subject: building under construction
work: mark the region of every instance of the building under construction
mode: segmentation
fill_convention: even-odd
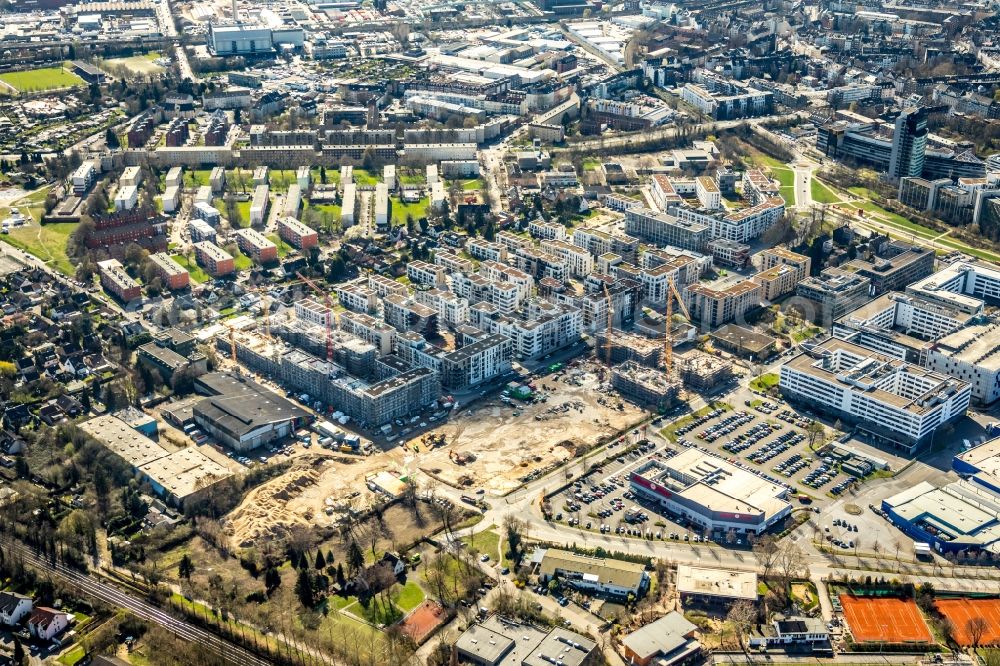
[[[710,390],[731,381],[733,374],[733,366],[731,362],[702,352],[693,352],[684,357],[679,364],[679,370],[682,381],[691,389],[697,391],[703,391]]]
[[[631,360],[613,368],[611,375],[611,383],[614,388],[640,405],[651,405],[661,409],[671,407],[679,397],[681,382],[674,377],[667,374],[661,369],[650,368]]]
[[[661,363],[663,348],[662,340],[657,340],[632,333],[614,329],[611,334],[610,353],[612,364],[619,364],[631,360],[648,367],[658,367]],[[601,330],[595,333],[596,348],[600,355],[601,360],[606,362],[608,350],[608,334],[606,330]]]

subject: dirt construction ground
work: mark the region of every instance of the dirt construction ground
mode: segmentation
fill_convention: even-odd
[[[289,471],[267,482],[248,493],[241,504],[228,515],[226,528],[235,546],[249,544],[259,537],[280,536],[295,526],[332,526],[349,509],[362,510],[371,505],[374,495],[366,486],[366,477],[381,471],[393,472],[397,477],[403,474],[401,464],[402,452],[397,450],[368,457],[339,455],[323,452],[298,456]]]
[[[641,421],[648,413],[611,392],[601,392],[595,366],[590,362],[535,381],[535,386],[547,398],[546,402],[505,404],[496,397],[478,402],[468,409],[455,414],[444,424],[432,432],[446,435],[446,445],[418,455],[417,464],[421,471],[456,488],[482,488],[495,493],[510,492],[520,485],[525,475],[545,469],[589,449],[600,437],[610,435]],[[459,465],[453,458],[454,454],[474,456],[474,460]]]

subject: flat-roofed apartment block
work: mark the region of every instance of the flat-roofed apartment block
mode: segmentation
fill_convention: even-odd
[[[707,252],[711,254],[715,263],[721,266],[728,266],[738,268],[742,268],[750,262],[751,250],[750,246],[724,238],[716,238],[708,243],[706,248]]]
[[[612,595],[619,598],[624,598],[631,594],[636,598],[641,598],[649,588],[650,580],[644,566],[640,564],[609,558],[587,556],[555,548],[549,548],[540,553],[533,554],[532,561],[539,559],[538,571],[539,579],[544,582],[557,578],[565,585],[585,591]]]
[[[443,267],[418,260],[411,260],[407,265],[407,277],[411,283],[421,285],[436,287],[441,287],[446,285],[446,272]]]
[[[786,487],[732,464],[720,457],[705,454],[696,448],[690,448],[667,460],[651,460],[640,465],[629,476],[630,487],[639,495],[655,502],[673,518],[697,525],[706,535],[747,534],[759,534],[788,517],[792,508],[787,499],[789,491]]]
[[[195,338],[175,328],[171,328],[156,335],[153,341],[139,347],[137,351],[137,358],[139,362],[149,368],[157,370],[164,381],[170,383],[176,374],[183,371],[188,372],[193,377],[207,372],[207,356],[195,350]]]
[[[746,313],[760,306],[762,295],[762,289],[760,285],[751,280],[744,280],[725,288],[717,289],[700,283],[687,286],[683,292],[688,309],[693,319],[699,321],[703,327],[714,328],[722,324],[743,318]]]
[[[480,238],[473,238],[468,240],[465,246],[465,250],[472,258],[482,261],[494,261],[502,263],[506,261],[508,249],[499,243],[487,241]]]
[[[585,249],[564,240],[549,240],[541,242],[541,249],[551,254],[558,255],[564,260],[566,269],[571,277],[583,278],[590,274],[594,271],[594,257]]]
[[[504,314],[509,314],[520,308],[526,298],[516,284],[495,281],[475,273],[471,274],[456,274],[452,276],[451,286],[455,294],[465,299],[471,304],[485,302],[495,307]]]
[[[251,226],[255,226],[259,227],[264,225],[269,205],[269,185],[262,183],[255,187],[250,209],[249,214]]]
[[[497,282],[513,284],[517,287],[519,294],[522,299],[530,296],[534,284],[534,280],[531,275],[519,269],[492,261],[485,261],[480,264],[480,275],[486,278]]]
[[[295,301],[294,306],[294,311],[296,319],[315,326],[332,326],[336,321],[333,309],[329,307],[324,303],[312,297],[307,297]]]
[[[354,183],[349,182],[343,184],[342,208],[341,213],[341,223],[343,228],[348,228],[354,225],[356,218],[356,210],[358,206],[357,189]]]
[[[407,337],[401,336],[398,344],[400,357],[409,364],[434,370],[439,374],[442,386],[450,390],[464,390],[506,374],[511,371],[512,341],[502,334],[487,334],[454,350],[448,351],[429,344],[420,336]]]
[[[611,376],[611,384],[619,392],[641,406],[652,406],[658,409],[668,409],[675,403],[681,388],[681,382],[665,373],[660,369],[647,367],[633,360],[628,360],[612,369]]]
[[[119,300],[126,303],[141,297],[141,286],[126,273],[122,264],[116,259],[109,259],[97,263],[102,287]]]
[[[389,224],[389,213],[390,215],[389,204],[388,189],[385,183],[378,183],[375,188],[375,194],[373,206],[373,214],[374,222],[377,227],[384,228]]]
[[[318,246],[318,232],[293,217],[284,217],[278,220],[278,230],[280,238],[294,247],[301,250],[305,251]]]
[[[707,176],[700,176],[695,178],[696,190],[696,195],[702,207],[708,210],[718,210],[721,206],[721,192],[714,178]]]
[[[302,193],[300,186],[296,183],[291,183],[288,188],[283,205],[283,217],[297,218],[301,207]]]
[[[870,299],[871,281],[864,276],[834,268],[827,268],[818,276],[809,276],[797,284],[795,306],[802,310],[806,317],[825,326],[829,326],[837,319],[861,306]]]
[[[237,240],[237,243],[241,251],[259,264],[264,264],[277,261],[278,256],[277,247],[271,240],[256,230],[249,228],[243,228],[237,230],[234,234]]]
[[[534,238],[542,240],[563,240],[567,239],[567,231],[565,225],[553,222],[546,221],[540,217],[529,222],[528,231]]]
[[[341,329],[373,345],[378,352],[379,356],[386,356],[392,353],[395,346],[395,341],[397,334],[396,329],[390,325],[367,314],[360,312],[345,312],[340,315],[339,320]]]
[[[1000,268],[981,262],[960,261],[952,264],[906,288],[908,292],[915,293],[931,300],[939,300],[970,311],[982,306],[979,300],[995,305],[1000,304]]]
[[[772,301],[796,290],[797,284],[808,276],[812,260],[807,256],[796,253],[784,248],[777,247],[762,251],[759,255],[761,259],[761,271],[750,278],[762,286],[764,300]]]
[[[226,173],[224,167],[213,167],[210,173],[209,183],[211,190],[214,194],[219,194],[223,193],[226,185]]]
[[[496,242],[503,246],[510,252],[516,251],[517,249],[531,247],[533,244],[532,240],[505,230],[498,233],[496,238]]]
[[[621,212],[634,208],[642,206],[642,202],[623,195],[612,193],[600,195],[601,202],[610,210]]]
[[[377,273],[371,273],[368,277],[368,287],[374,291],[379,298],[385,298],[391,295],[399,295],[404,296],[408,295],[408,289],[405,285],[392,279]]]
[[[232,476],[232,472],[224,465],[210,457],[197,447],[190,447],[171,453],[115,416],[102,415],[79,424],[80,429],[127,463],[150,484],[156,493],[181,505],[210,490],[215,484]]]
[[[454,252],[443,249],[435,253],[433,263],[441,266],[450,273],[472,273],[476,270],[474,262],[461,256]]]
[[[573,238],[573,244],[582,247],[596,257],[609,253],[613,253],[619,256],[625,261],[635,264],[637,260],[640,240],[632,236],[618,233],[611,233],[595,228],[581,228],[574,229]]]
[[[189,220],[188,225],[189,232],[193,243],[204,241],[215,242],[217,238],[217,233],[215,229],[204,220],[198,218]]]
[[[491,334],[499,333],[512,340],[514,357],[518,359],[535,359],[579,341],[581,336],[582,314],[579,309],[569,305],[533,300],[522,309],[513,313],[503,313],[496,306],[486,303],[478,303],[469,308],[469,322],[478,329]]]
[[[567,268],[565,258],[560,254],[549,252],[546,248],[531,247],[516,250],[510,260],[514,267],[526,273],[534,279],[550,278],[561,282],[566,278]]]
[[[582,325],[585,332],[592,333],[606,328],[608,316],[608,299],[603,291],[606,284],[612,307],[611,319],[614,326],[625,328],[634,322],[636,314],[639,310],[642,296],[642,283],[626,278],[613,278],[607,275],[594,274],[585,284],[586,293],[578,297],[571,295],[557,295],[557,301],[574,305],[582,312]]]
[[[710,228],[706,225],[691,221],[682,220],[675,216],[643,208],[634,208],[625,212],[625,232],[659,245],[667,245],[700,252],[704,251],[710,239]]]
[[[982,313],[982,301],[979,309],[972,313],[935,301],[931,301],[914,294],[899,292],[890,292],[879,297],[850,312],[834,322],[832,332],[834,336],[888,356],[926,367],[928,353],[935,340],[964,328]]]
[[[981,404],[991,404],[1000,398],[1000,324],[990,323],[969,326],[939,338],[928,349],[926,366],[931,369],[967,382],[972,385],[972,397]]]
[[[393,294],[383,299],[383,306],[385,321],[400,331],[414,331],[426,336],[436,335],[438,331],[437,309],[422,304],[407,296]]]
[[[174,290],[183,289],[189,286],[190,277],[188,272],[170,257],[166,252],[153,253],[149,258],[157,273],[164,285],[169,289]]]
[[[360,313],[375,313],[378,303],[378,295],[374,289],[360,282],[341,284],[337,286],[336,291],[340,304],[349,310]]]
[[[677,248],[646,248],[642,255],[641,268],[650,269],[665,265],[670,266],[677,270],[678,288],[682,285],[689,284],[696,282],[712,268],[712,257],[702,254]]]
[[[718,604],[727,605],[742,601],[754,603],[758,600],[758,582],[756,573],[680,564],[677,568],[676,583],[678,593],[682,601],[700,604]]]
[[[938,427],[964,416],[970,403],[972,388],[969,383],[886,356],[836,338],[820,343],[781,366],[779,384],[783,396],[788,400],[810,405],[821,412],[857,425],[857,429],[877,444],[884,445],[910,456],[929,445]]]
[[[425,407],[441,396],[440,381],[437,373],[427,368],[420,367],[405,371],[397,375],[373,384],[357,388],[358,399],[357,408],[354,412],[356,420],[374,427],[379,427],[397,418],[404,417]]]
[[[742,180],[742,196],[746,199],[753,205],[761,203],[770,198],[780,196],[780,184],[776,181],[768,176],[765,172],[759,169],[747,169],[744,173]]]
[[[210,275],[214,277],[221,277],[235,272],[235,263],[233,257],[213,243],[208,241],[202,241],[194,244],[196,259],[197,263]]]
[[[650,191],[654,202],[661,211],[666,211],[669,207],[683,203],[683,198],[676,190],[670,178],[661,174],[652,175]]]
[[[439,324],[443,324],[452,328],[457,328],[468,321],[469,311],[469,301],[450,291],[436,288],[416,291],[414,297],[418,302],[437,311]]]

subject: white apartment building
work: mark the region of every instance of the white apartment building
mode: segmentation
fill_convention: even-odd
[[[138,188],[134,185],[127,185],[119,187],[117,191],[114,200],[114,207],[116,212],[132,210],[137,205],[138,199]]]
[[[435,287],[442,287],[446,285],[446,271],[440,266],[417,260],[411,260],[407,266],[407,277],[412,284],[425,285]]]
[[[249,214],[251,226],[263,226],[265,222],[269,203],[269,185],[262,183],[255,187]]]
[[[375,312],[378,304],[378,297],[375,290],[362,284],[354,283],[350,283],[337,286],[337,293],[340,303],[347,309],[355,312],[370,313]]]
[[[710,210],[718,210],[721,206],[721,192],[714,178],[707,176],[700,176],[695,179],[695,185],[696,195],[703,208]]]
[[[519,309],[527,297],[513,283],[504,283],[489,279],[480,274],[472,273],[456,273],[451,278],[453,292],[472,304],[484,302],[496,307],[502,313],[509,314]]]
[[[534,238],[544,240],[566,240],[568,236],[565,226],[558,223],[546,221],[541,218],[537,218],[529,222],[528,231]]]
[[[386,227],[389,222],[389,206],[388,189],[385,183],[378,183],[375,188],[374,209],[374,221],[377,227]]]
[[[439,323],[454,328],[466,323],[469,317],[469,301],[455,293],[441,289],[431,289],[427,290],[418,290],[414,296],[417,302],[437,310]]]
[[[355,184],[350,182],[343,185],[341,220],[342,227],[346,229],[354,225],[355,221],[355,211],[357,207],[357,193]]]
[[[485,332],[502,334],[512,340],[514,358],[521,360],[538,358],[578,341],[582,331],[582,312],[577,308],[564,304],[533,300],[515,314],[505,314],[489,303],[479,303],[470,307],[470,323]]]
[[[313,325],[325,327],[334,325],[335,321],[334,311],[323,303],[311,297],[295,301],[294,310],[296,319]]]
[[[475,264],[471,261],[453,252],[444,250],[440,250],[434,254],[434,263],[442,267],[449,273],[471,273],[475,271]]]
[[[594,257],[585,249],[562,240],[542,241],[540,247],[546,252],[557,255],[563,258],[566,269],[571,277],[583,278],[593,273],[595,264]]]
[[[339,318],[340,329],[376,347],[379,356],[385,356],[393,353],[397,334],[396,328],[363,312],[343,312]]]
[[[480,238],[473,238],[467,241],[465,248],[466,252],[475,259],[482,261],[493,261],[501,263],[506,262],[508,254],[507,248],[499,243],[487,241]]]
[[[487,279],[499,282],[514,284],[517,287],[520,298],[524,299],[530,297],[534,282],[533,278],[528,274],[518,269],[492,261],[485,261],[480,264],[480,274]]]
[[[972,388],[969,383],[886,356],[833,337],[821,343],[781,366],[779,384],[782,394],[786,399],[810,405],[828,415],[856,424],[859,431],[873,441],[910,455],[929,445],[937,428],[964,415],[970,403]]]
[[[408,290],[406,286],[392,279],[377,273],[371,273],[368,277],[367,283],[368,287],[374,291],[379,298],[385,298],[392,295],[408,296]]]

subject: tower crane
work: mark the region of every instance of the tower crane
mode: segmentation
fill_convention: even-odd
[[[612,300],[606,283],[604,283],[603,288],[606,306],[606,322],[607,326],[605,348],[606,362],[609,372],[612,365],[612,344],[613,322],[613,311]]]
[[[312,280],[301,273],[297,272],[299,279],[311,288],[318,295],[322,297],[325,305],[328,309],[328,314],[325,318],[326,322],[326,343],[327,361],[332,363],[334,358],[332,328],[334,313],[334,309],[328,292],[322,289]]]
[[[680,294],[676,288],[673,278],[669,278],[666,296],[666,307],[664,341],[664,352],[663,352],[665,371],[668,377],[672,371],[672,348],[673,346],[672,329],[673,301],[676,296],[679,307],[687,319],[690,320],[690,314]]]

